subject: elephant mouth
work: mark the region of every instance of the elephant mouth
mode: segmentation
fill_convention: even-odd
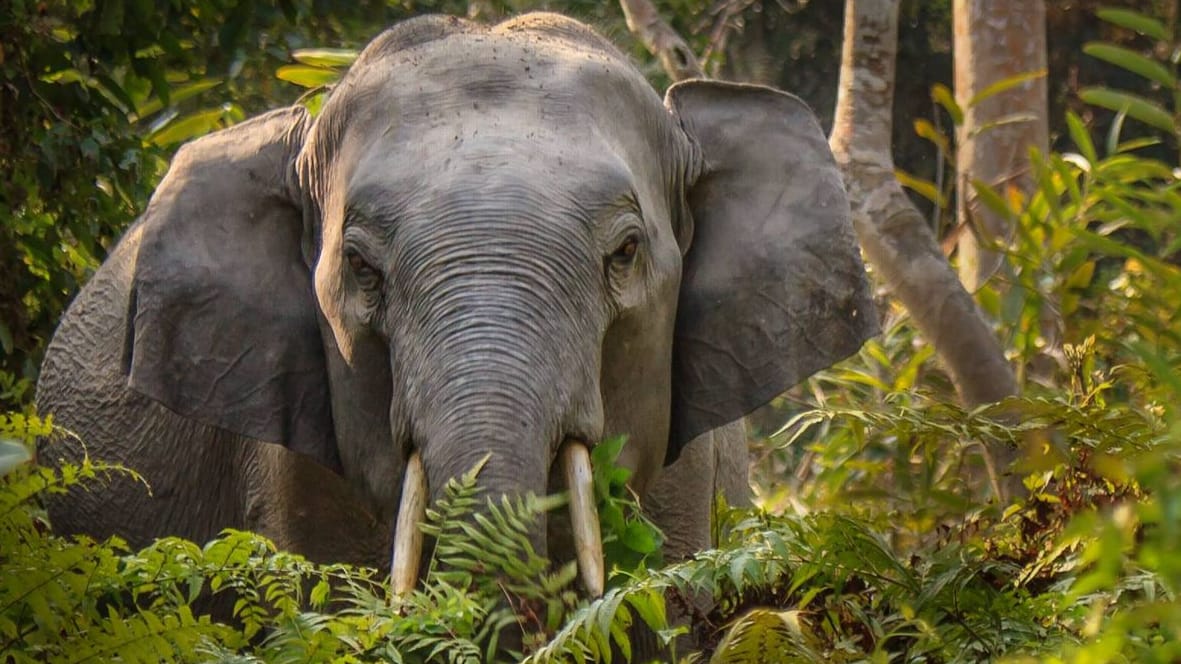
[[[588,449],[585,443],[575,440],[565,440],[559,454],[563,477],[568,490],[571,522],[580,577],[586,591],[594,599],[604,594],[605,568],[601,536],[593,489],[593,478]],[[418,525],[425,519],[429,494],[425,470],[417,449],[409,458],[403,482],[402,496],[397,515],[391,565],[391,583],[394,596],[404,596],[412,591],[418,579],[423,547],[423,534]]]

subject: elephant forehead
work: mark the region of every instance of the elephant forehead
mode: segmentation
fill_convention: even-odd
[[[349,180],[349,197],[361,189],[395,186],[400,191],[419,189],[436,191],[450,189],[468,192],[507,188],[539,189],[562,192],[588,205],[598,198],[614,199],[628,194],[635,185],[633,174],[628,162],[605,137],[595,132],[585,132],[574,141],[568,133],[557,134],[534,127],[526,130],[469,115],[441,125],[394,131],[363,146]]]
[[[365,134],[375,129],[383,131],[416,131],[422,128],[455,123],[467,116],[509,128],[546,127],[570,129],[606,122],[616,126],[623,121],[645,126],[669,118],[659,97],[632,65],[610,51],[531,32],[509,33],[460,33],[378,58],[369,58],[349,76],[325,107],[325,115],[345,114],[352,118],[350,130],[374,121],[378,127],[365,127]]]

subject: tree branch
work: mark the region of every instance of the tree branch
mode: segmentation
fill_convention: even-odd
[[[619,0],[629,30],[639,38],[649,52],[656,56],[671,79],[678,81],[691,78],[703,78],[704,74],[695,55],[683,38],[664,21],[650,0]]]

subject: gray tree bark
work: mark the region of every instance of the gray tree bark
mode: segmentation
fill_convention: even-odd
[[[908,199],[894,175],[891,140],[899,0],[846,0],[844,40],[839,88],[830,146],[842,170],[850,199],[854,226],[865,255],[887,287],[905,306],[918,330],[933,346],[950,373],[962,401],[969,406],[997,401],[1018,392],[1014,374],[995,336],[943,254],[934,235],[921,214]],[[1011,450],[999,446],[989,450],[995,466],[989,470],[995,491],[1002,496],[1014,488],[1000,481],[996,468],[1007,468],[1014,456]]]
[[[1010,221],[982,205],[971,182],[978,179],[1003,193],[1012,186],[1027,196],[1035,189],[1028,157],[1030,147],[1048,152],[1048,103],[1046,79],[1043,74],[972,104],[972,99],[992,85],[1023,74],[1047,69],[1045,0],[953,0],[954,82],[956,101],[965,114],[957,133],[957,169],[958,219],[963,228],[957,242],[960,279],[968,290],[975,291],[999,268],[1003,256],[988,248],[996,242],[1011,238]]]

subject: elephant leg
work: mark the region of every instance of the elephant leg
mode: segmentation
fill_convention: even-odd
[[[270,537],[281,550],[296,552],[319,564],[344,562],[378,568],[384,572],[389,569],[392,520],[379,518],[378,513],[344,478],[312,460],[277,445],[251,442],[250,455],[252,461],[243,482],[246,494],[244,510],[247,527]]]
[[[666,562],[678,562],[712,546],[712,522],[714,496],[721,494],[731,506],[749,505],[751,494],[748,481],[749,454],[747,448],[745,423],[741,419],[698,436],[687,445],[676,462],[662,470],[644,498],[644,510],[665,535],[664,553]],[[691,620],[691,614],[707,614],[713,607],[712,596],[687,597],[688,604],[670,602],[667,613],[671,623]],[[632,631],[637,651],[649,657],[659,654],[654,635],[645,629]],[[678,640],[678,649],[683,653],[694,647],[696,634],[691,628],[690,634]]]
[[[741,419],[700,435],[688,444],[677,461],[662,470],[645,496],[644,505],[646,513],[665,534],[665,559],[671,562],[682,560],[711,546],[711,523],[714,496],[720,493],[731,506],[744,506],[750,503],[748,472],[749,459],[744,421]]]

